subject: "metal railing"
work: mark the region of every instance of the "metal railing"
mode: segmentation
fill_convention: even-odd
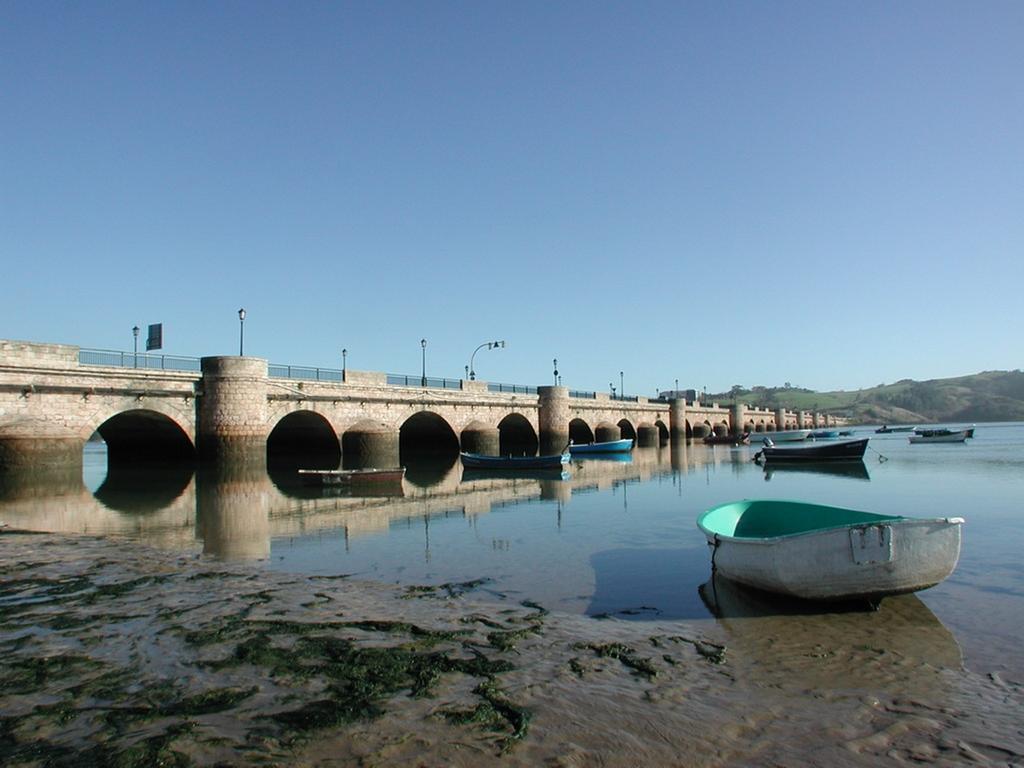
[[[596,399],[596,392],[587,391],[569,390],[569,397],[573,398]]]
[[[268,364],[268,377],[273,378],[283,378],[295,380],[320,381],[339,383],[343,381],[343,372],[339,369],[320,368],[305,366],[296,366],[273,364]]]
[[[534,386],[513,384],[488,383],[488,392],[494,392],[505,393],[538,394],[538,387]]]
[[[617,394],[609,398],[615,401],[634,402],[638,402],[638,396],[628,396]]]
[[[461,389],[461,379],[456,379],[440,378],[393,374],[386,374],[386,385],[395,386],[436,388],[447,389]]]
[[[160,370],[197,372],[201,370],[200,359],[196,358],[167,355],[158,355],[146,353],[133,353],[110,350],[87,349],[81,348],[79,352],[79,365]]]

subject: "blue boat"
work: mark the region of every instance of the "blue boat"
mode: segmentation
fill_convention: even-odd
[[[480,454],[461,452],[460,457],[464,467],[479,469],[497,469],[510,470],[559,468],[569,463],[570,459],[569,452],[558,455],[513,457],[489,456]]]
[[[595,443],[581,444],[569,444],[569,452],[573,455],[598,454],[628,452],[633,448],[633,439],[620,439],[622,440]]]
[[[839,437],[839,430],[816,430],[811,433],[810,437],[816,439],[830,439]]]

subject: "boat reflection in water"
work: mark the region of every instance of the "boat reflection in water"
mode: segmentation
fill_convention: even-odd
[[[945,683],[935,670],[945,668],[961,669],[963,656],[956,639],[916,594],[887,597],[876,611],[856,603],[825,604],[784,598],[740,585],[714,573],[698,590],[701,599],[723,630],[731,664],[744,667],[760,683],[792,690],[829,688],[862,689],[868,686],[896,694],[940,692]]]
[[[871,479],[867,468],[862,460],[857,461],[837,462],[810,462],[798,463],[794,462],[765,464],[764,469],[764,481],[770,481],[775,474],[793,474],[798,473],[822,475],[868,481]]]

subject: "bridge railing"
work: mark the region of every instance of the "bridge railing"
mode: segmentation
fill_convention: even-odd
[[[488,383],[488,392],[532,394],[538,394],[538,388],[534,386],[513,384],[493,383]]]
[[[588,391],[569,390],[569,398],[596,399],[596,392]]]
[[[132,368],[151,370],[162,370],[196,372],[201,370],[199,358],[141,353],[122,352],[113,350],[86,349],[81,348],[79,352],[79,364],[89,366]]]
[[[617,394],[613,396],[610,396],[610,399],[615,401],[632,402],[638,402],[638,396],[628,396]]]
[[[343,372],[339,369],[320,368],[316,367],[273,364],[268,364],[268,378],[283,378],[295,380],[322,381],[339,383],[343,381]]]
[[[417,387],[437,388],[448,389],[461,389],[461,379],[453,379],[417,376],[394,374],[386,374],[386,384],[392,386]]]

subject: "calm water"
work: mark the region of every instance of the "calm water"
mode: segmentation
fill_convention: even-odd
[[[1017,633],[1024,624],[1024,424],[982,424],[967,444],[910,445],[905,434],[875,435],[872,429],[858,429],[857,436],[872,435],[862,470],[838,475],[783,469],[768,473],[749,459],[757,447],[704,447],[636,449],[628,462],[592,460],[572,463],[568,479],[463,478],[461,466],[411,466],[400,497],[314,497],[284,479],[265,476],[107,478],[103,445],[87,447],[83,488],[55,488],[53,494],[6,492],[0,500],[0,520],[23,528],[131,536],[160,547],[201,550],[221,558],[250,559],[259,567],[311,574],[342,574],[402,584],[438,584],[488,579],[480,589],[501,600],[534,600],[553,610],[642,621],[650,618],[715,621],[698,590],[710,577],[710,553],[694,521],[705,508],[729,500],[755,497],[797,499],[894,514],[965,517],[964,542],[959,567],[945,583],[919,594],[924,613],[951,633],[971,668],[1024,674]]]

